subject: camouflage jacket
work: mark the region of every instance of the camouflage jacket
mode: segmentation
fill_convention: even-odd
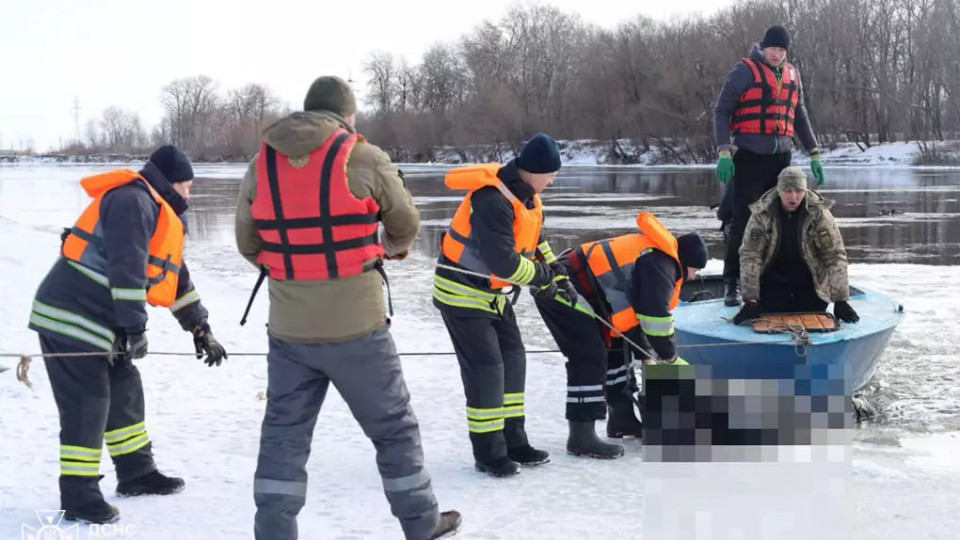
[[[825,302],[845,301],[849,299],[846,251],[840,233],[830,209],[833,202],[808,189],[803,203],[807,211],[801,226],[801,255],[811,272],[818,297]],[[780,246],[779,199],[776,187],[765,193],[758,201],[749,206],[752,214],[746,227],[742,245],[739,250],[741,266],[741,287],[744,300],[757,300],[760,296],[760,283],[761,277],[775,257]]]

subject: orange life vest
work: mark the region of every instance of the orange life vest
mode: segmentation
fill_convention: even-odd
[[[258,260],[274,279],[309,280],[354,276],[372,268],[366,262],[383,256],[384,250],[378,236],[379,206],[371,197],[359,199],[350,191],[347,181],[346,162],[359,137],[342,128],[333,132],[322,145],[306,156],[286,156],[263,142],[258,156],[256,196],[250,207],[255,226],[264,242]]]
[[[632,274],[636,260],[645,250],[657,249],[667,254],[680,264],[676,239],[652,213],[640,212],[636,219],[640,232],[603,240],[585,243],[580,246],[592,275],[610,307],[610,322],[619,332],[626,332],[638,326],[639,322],[631,301],[632,296]],[[670,305],[671,310],[675,308],[679,300],[682,281],[682,277],[676,281]]]
[[[449,228],[442,237],[441,248],[443,255],[450,260],[470,270],[490,275],[491,289],[501,289],[510,284],[496,278],[482,261],[476,239],[471,232],[470,216],[472,211],[471,204],[471,197],[476,190],[489,186],[496,187],[511,204],[513,208],[513,224],[514,250],[523,257],[532,258],[536,250],[541,230],[543,216],[541,200],[537,194],[533,194],[534,208],[530,210],[497,176],[500,166],[497,162],[457,168],[449,171],[445,177],[445,186],[457,190],[469,190],[454,215]]]
[[[793,137],[795,113],[799,97],[799,76],[796,68],[785,61],[783,65],[779,82],[774,72],[765,62],[743,57],[742,62],[749,67],[753,75],[753,81],[750,87],[740,96],[738,105],[731,119],[730,128],[735,133],[766,134]]]
[[[149,242],[147,266],[145,270],[148,281],[146,295],[147,302],[154,306],[170,307],[176,299],[179,271],[182,260],[184,237],[183,224],[173,209],[144,178],[132,170],[121,169],[84,178],[80,181],[87,194],[94,199],[87,207],[65,237],[61,250],[63,256],[88,269],[106,276],[108,272],[106,261],[96,247],[104,242],[98,226],[102,198],[110,190],[134,181],[141,181],[160,207],[157,223]]]

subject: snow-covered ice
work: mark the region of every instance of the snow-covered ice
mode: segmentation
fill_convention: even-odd
[[[958,538],[960,529],[960,381],[957,343],[960,293],[954,285],[957,267],[906,264],[852,265],[851,280],[895,296],[908,314],[892,338],[879,371],[877,397],[887,416],[882,422],[859,429],[847,465],[807,469],[807,481],[794,465],[761,464],[751,467],[704,463],[673,467],[641,463],[639,442],[626,440],[627,456],[610,462],[569,457],[563,452],[566,435],[563,358],[556,354],[529,355],[526,394],[527,427],[533,444],[552,452],[552,463],[501,481],[474,472],[463,413],[463,393],[455,356],[405,356],[402,363],[422,432],[428,468],[442,508],[457,508],[465,517],[460,539],[518,539],[667,538],[670,527],[685,527],[689,538],[808,538],[817,523],[828,523],[836,534],[848,526],[848,538]],[[124,499],[114,496],[115,479],[110,462],[104,458],[102,489],[137,539],[252,538],[254,506],[252,488],[264,402],[257,397],[266,385],[265,357],[237,354],[265,352],[266,291],[262,289],[245,327],[237,325],[257,274],[234,250],[230,228],[201,241],[188,240],[187,254],[194,280],[210,312],[212,329],[232,355],[222,367],[209,368],[193,357],[149,356],[139,362],[147,399],[147,426],[161,470],[185,477],[188,489],[176,496]],[[333,388],[322,410],[314,437],[307,503],[299,518],[302,538],[401,538],[383,496],[372,447]],[[26,328],[33,292],[57,254],[60,228],[75,219],[80,200],[63,187],[90,171],[78,167],[40,187],[22,188],[0,183],[0,353],[37,353],[37,336]],[[35,526],[34,511],[58,506],[58,418],[42,361],[31,363],[32,390],[17,382],[11,369],[0,376],[0,538],[19,538],[22,523]],[[451,344],[429,298],[432,257],[417,252],[404,262],[388,262],[395,312],[393,335],[401,352],[450,352]],[[191,353],[192,340],[166,311],[150,308],[150,350]],[[525,293],[518,304],[518,318],[530,351],[556,348]],[[708,271],[720,269],[721,262],[712,259]],[[16,359],[4,358],[1,365],[13,367]],[[39,172],[31,180],[42,185]]]

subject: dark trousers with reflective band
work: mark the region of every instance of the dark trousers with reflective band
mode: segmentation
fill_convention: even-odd
[[[622,338],[614,337],[611,341],[611,345],[607,352],[607,369],[604,393],[608,404],[613,407],[629,407],[633,405],[631,393],[633,385],[628,385],[632,376],[629,371],[629,364],[632,360],[633,353],[631,346],[625,343]],[[636,336],[637,332],[630,332],[630,338],[639,343]]]
[[[757,201],[763,193],[777,186],[778,174],[791,164],[791,152],[766,155],[752,153],[746,150],[739,149],[734,156],[735,174],[733,180],[733,224],[727,242],[723,274],[725,278],[739,280],[740,274],[739,250],[750,214],[749,205]]]
[[[261,434],[260,452],[254,482],[254,497],[257,508],[255,519],[256,540],[287,540],[298,538],[296,517],[305,503],[307,484],[306,466],[318,415],[331,382],[345,401],[366,435],[374,444],[384,491],[393,515],[398,518],[406,539],[425,539],[434,531],[439,518],[438,506],[424,462],[418,421],[412,409],[399,358],[386,324],[366,336],[337,343],[305,344],[270,338],[268,358],[268,396]],[[333,493],[324,493],[331,498],[338,496]]]
[[[507,448],[529,445],[524,426],[524,396],[526,361],[525,350],[512,306],[506,303],[501,317],[493,318],[482,316],[472,317],[441,309],[441,314],[452,341],[459,362],[466,400],[468,428],[475,460],[486,463],[507,455]]]
[[[81,349],[41,335],[40,340],[41,351],[46,355],[44,361],[60,417],[61,504],[65,508],[75,508],[102,498],[98,483],[99,468],[104,440],[115,467],[118,481],[134,479],[156,469],[144,421],[144,397],[142,383],[138,369],[130,362],[116,360],[111,364],[107,356],[60,357],[56,354],[86,352]]]
[[[606,413],[604,390],[607,368],[607,350],[603,337],[595,320],[588,315],[553,299],[535,298],[535,304],[551,334],[566,358],[567,386],[566,408],[565,415],[568,420],[599,420],[604,418]]]

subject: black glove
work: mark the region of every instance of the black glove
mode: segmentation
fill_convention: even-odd
[[[571,307],[575,307],[578,300],[578,292],[574,284],[570,278],[565,275],[558,275],[554,280],[557,286],[558,291],[557,294],[566,301],[570,303]]]
[[[850,323],[855,323],[859,321],[859,316],[851,306],[845,301],[835,302],[834,309],[834,314],[836,318],[842,321]]]
[[[532,289],[532,293],[534,297],[545,299],[550,299],[558,294],[558,286],[556,280],[550,280],[547,284],[540,287]]]
[[[212,333],[208,324],[205,322],[196,326],[193,331],[195,349],[197,358],[202,359],[205,352],[208,357],[203,361],[209,366],[220,365],[224,359],[228,358],[228,354],[223,347],[215,338]]]
[[[738,325],[745,321],[756,319],[761,316],[761,308],[759,302],[755,301],[746,301],[743,306],[735,316],[733,322]]]
[[[140,329],[135,331],[124,331],[115,341],[111,353],[111,360],[115,361],[122,360],[128,362],[134,359],[140,359],[146,357],[148,350],[148,341],[145,332]]]

